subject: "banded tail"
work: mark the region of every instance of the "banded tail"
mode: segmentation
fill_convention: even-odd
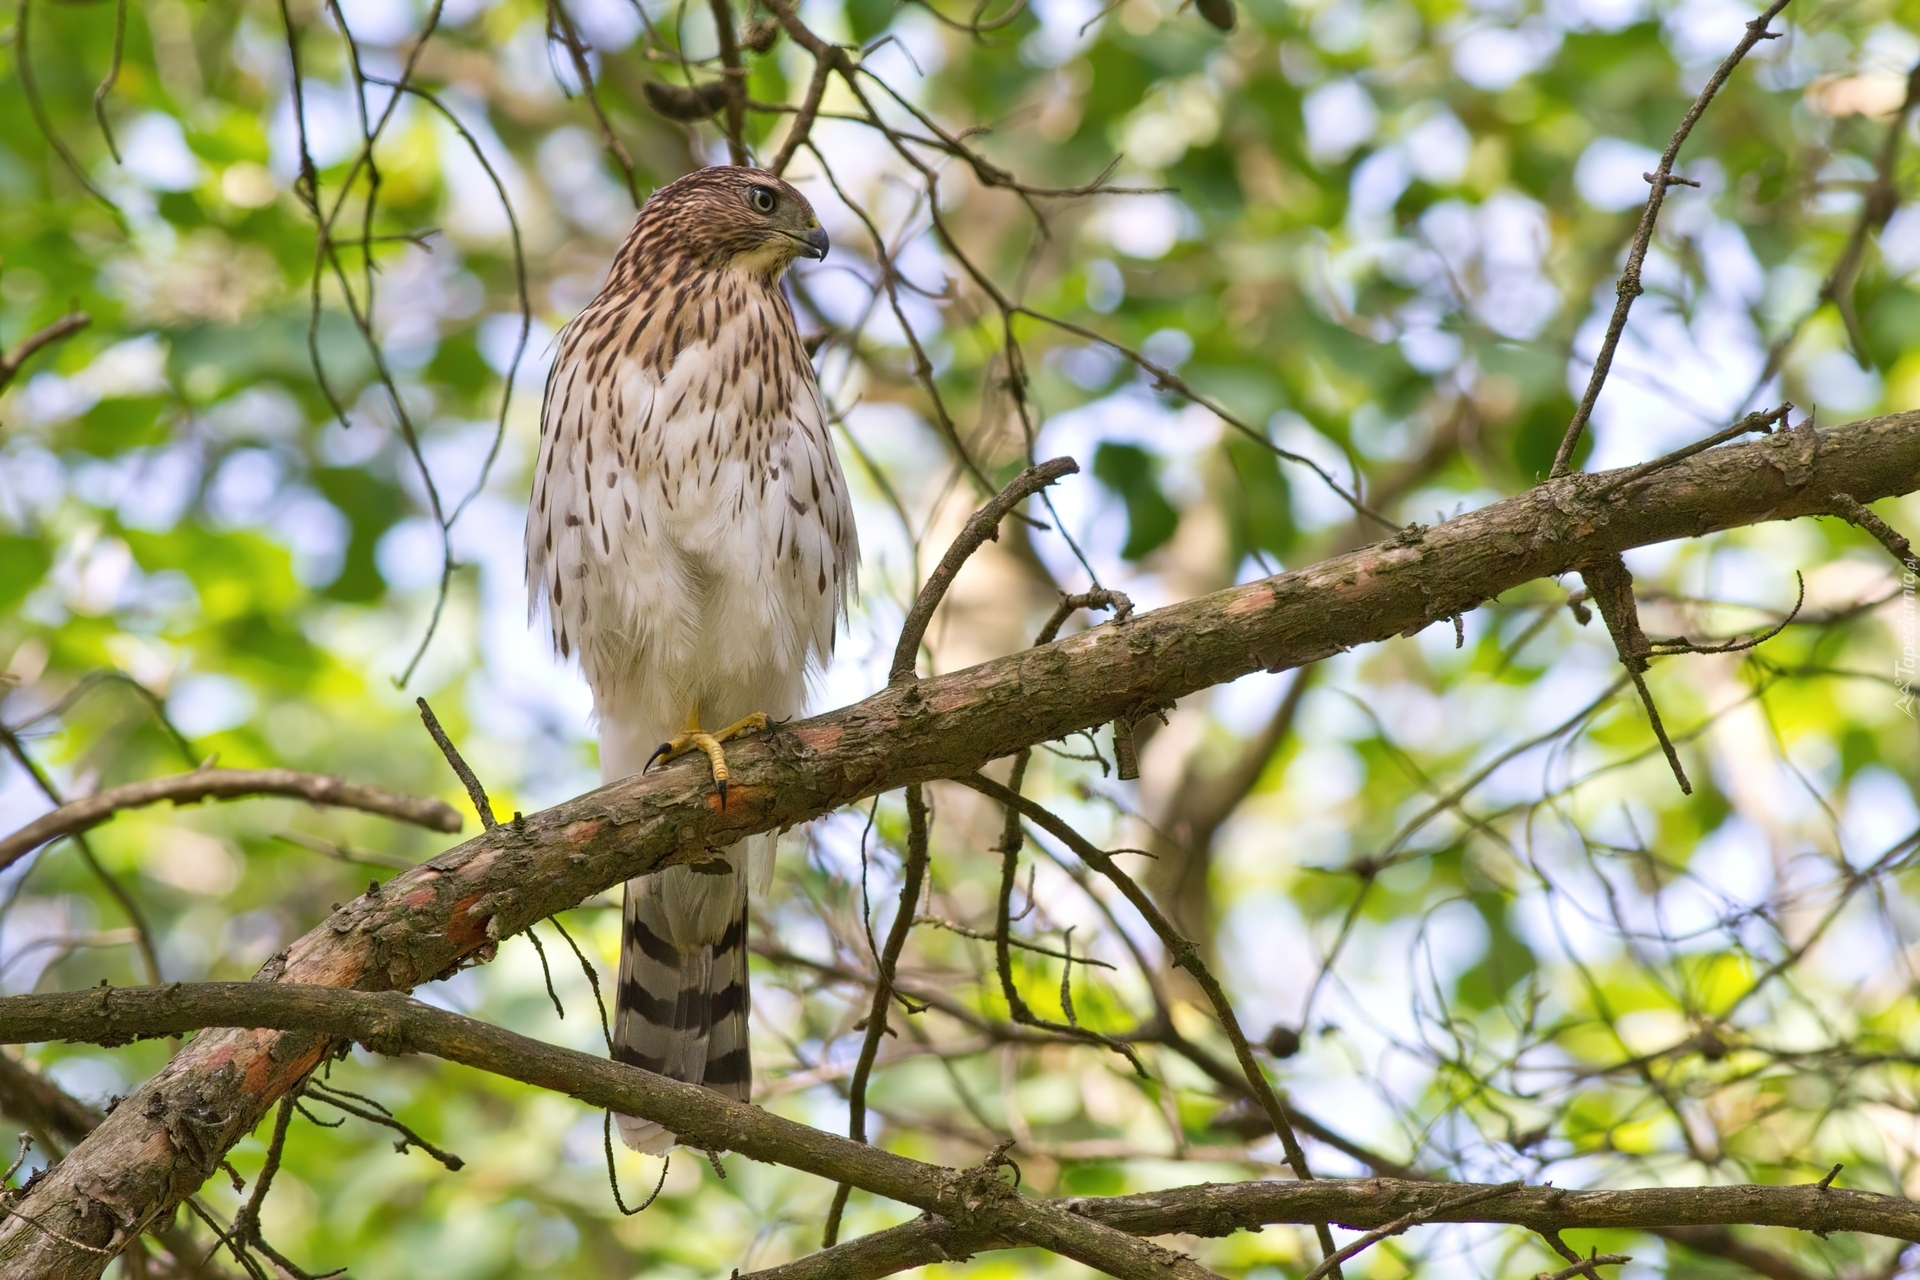
[[[613,1049],[614,1059],[746,1101],[751,1091],[751,1066],[748,1032],[750,997],[748,970],[745,842],[713,861],[697,867],[675,867],[627,882]],[[634,1150],[661,1155],[679,1139],[655,1122],[616,1114],[621,1139]]]

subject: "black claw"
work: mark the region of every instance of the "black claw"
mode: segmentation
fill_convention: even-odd
[[[650,770],[656,761],[671,751],[671,743],[662,743],[655,750],[648,759],[641,772],[644,774]]]
[[[720,800],[720,808],[723,813],[726,808],[728,785],[727,780],[723,778],[717,780],[717,787]]]

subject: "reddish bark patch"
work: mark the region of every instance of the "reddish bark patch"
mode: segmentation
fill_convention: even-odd
[[[1262,612],[1274,604],[1278,592],[1270,579],[1250,585],[1246,588],[1233,594],[1222,611],[1224,617],[1231,620]]]
[[[595,838],[605,827],[604,821],[597,819],[587,819],[567,824],[561,831],[561,838],[566,842],[577,846],[586,844]]]
[[[845,734],[845,726],[837,723],[815,728],[791,731],[812,750],[823,752],[831,750],[837,746]]]
[[[271,1103],[314,1067],[318,1065],[325,1042],[321,1041],[305,1052],[291,1058],[276,1060],[272,1052],[274,1041],[284,1038],[285,1033],[264,1031],[250,1037],[251,1043],[234,1045],[233,1058],[246,1057],[242,1067],[243,1086],[249,1094],[265,1103]]]
[[[448,941],[456,947],[458,955],[464,955],[477,949],[489,941],[486,935],[486,918],[475,919],[469,913],[471,908],[486,895],[477,892],[458,899],[451,907],[445,931]]]

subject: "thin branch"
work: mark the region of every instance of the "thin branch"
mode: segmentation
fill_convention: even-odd
[[[416,697],[416,703],[426,728],[448,763],[464,786],[484,828],[489,829],[496,827],[498,823],[484,788],[471,768],[454,745],[424,697]]]
[[[1920,1202],[1822,1185],[1661,1187],[1594,1191],[1371,1178],[1207,1184],[1134,1196],[1081,1198],[1054,1202],[1026,1200],[988,1169],[955,1171],[900,1157],[652,1073],[542,1042],[393,993],[369,993],[281,983],[178,983],[148,988],[114,988],[0,998],[0,1042],[75,1041],[104,1044],[223,1026],[308,1030],[331,1040],[353,1040],[382,1055],[422,1053],[572,1096],[590,1105],[656,1120],[700,1145],[831,1177],[843,1175],[864,1189],[994,1233],[1013,1225],[1014,1236],[1075,1256],[1046,1239],[1112,1242],[1117,1234],[1222,1234],[1258,1224],[1340,1222],[1362,1228],[1379,1228],[1419,1210],[1429,1222],[1499,1222],[1543,1230],[1745,1224],[1868,1233],[1906,1240],[1920,1239]],[[1161,1278],[1197,1272],[1155,1259]],[[1090,1236],[1077,1233],[1068,1218],[1100,1229]],[[1145,1274],[1129,1265],[1114,1274]]]
[[[1525,1184],[1516,1181],[1467,1191],[1450,1200],[1416,1208],[1369,1232],[1339,1249],[1306,1274],[1303,1280],[1320,1280],[1338,1273],[1339,1265],[1385,1239],[1403,1233],[1413,1226],[1431,1220],[1439,1213],[1462,1210],[1470,1205],[1497,1198],[1520,1188]]]
[[[653,1190],[640,1204],[632,1208],[628,1208],[620,1191],[611,1136],[613,1112],[603,1112],[603,1147],[607,1166],[608,1178],[617,1211],[624,1217],[635,1216],[651,1207],[660,1194],[670,1167],[670,1157],[663,1157],[659,1177]]]
[[[914,605],[903,624],[889,672],[889,684],[912,680],[922,638],[941,600],[967,559],[987,541],[998,539],[999,522],[1023,500],[1065,476],[1079,472],[1078,464],[1071,458],[1061,457],[1027,468],[973,515],[922,587]]]
[[[1910,573],[1920,573],[1920,559],[1916,556],[1910,541],[1849,494],[1842,492],[1832,494],[1834,513],[1873,537]]]
[[[691,1145],[714,1151],[726,1150],[838,1180],[943,1216],[968,1218],[1127,1280],[1219,1280],[1189,1260],[1090,1219],[1020,1196],[993,1167],[956,1171],[915,1161],[793,1122],[701,1088],[594,1056],[546,1044],[394,993],[369,993],[283,983],[179,983],[147,988],[108,988],[0,1000],[0,1043],[70,1038],[107,1044],[205,1027],[262,1027],[313,1032],[330,1040],[353,1040],[382,1055],[423,1053],[572,1096],[595,1107],[661,1121]],[[397,1122],[326,1096],[327,1104],[397,1127]]]
[[[1909,117],[1920,103],[1920,61],[1909,70],[1904,98],[1888,124],[1875,164],[1875,172],[1859,215],[1843,250],[1820,289],[1819,298],[1833,303],[1843,320],[1858,366],[1864,370],[1872,367],[1854,303],[1855,287],[1869,235],[1883,230],[1898,207],[1898,194],[1894,182],[1897,160]]]
[[[81,187],[104,206],[124,229],[124,218],[118,207],[91,180],[80,163],[54,129],[47,115],[40,95],[30,47],[31,0],[19,0],[13,42],[15,50],[14,64],[31,113],[40,132]]]
[[[401,1136],[394,1144],[396,1152],[403,1154],[411,1147],[418,1147],[450,1171],[456,1172],[464,1167],[464,1159],[444,1150],[421,1136],[394,1116],[384,1107],[363,1096],[331,1088],[317,1081],[310,1081],[305,1091],[306,1096],[338,1110],[392,1130]],[[369,1106],[361,1106],[344,1099],[357,1099]]]
[[[1631,1255],[1613,1254],[1599,1254],[1595,1252],[1587,1258],[1576,1262],[1566,1268],[1550,1273],[1540,1273],[1534,1280],[1573,1280],[1577,1277],[1591,1277],[1596,1275],[1595,1268],[1602,1266],[1620,1266],[1632,1261]]]
[[[783,174],[800,147],[810,141],[811,130],[820,108],[833,67],[827,59],[816,57],[813,71],[800,108],[769,168],[776,175]]]
[[[302,799],[312,804],[361,810],[445,833],[459,832],[462,820],[456,810],[439,800],[408,796],[330,776],[280,769],[238,770],[210,768],[109,788],[86,798],[62,805],[0,839],[0,867],[8,866],[45,842],[92,828],[121,811],[169,801],[178,806],[210,800],[230,800],[267,794]]]
[[[104,139],[115,162],[123,163],[119,150],[107,117],[105,106],[107,96],[115,86],[122,68],[127,12],[127,0],[117,0],[113,42],[109,68],[96,88],[93,98],[94,113]]]
[[[1794,407],[1791,402],[1785,402],[1771,411],[1750,413],[1734,424],[1699,441],[1628,470],[1609,482],[1596,496],[1607,494],[1640,480],[1687,458],[1750,433],[1770,434],[1774,425],[1785,421]]]
[[[1591,603],[1599,610],[1615,645],[1618,657],[1633,683],[1649,719],[1650,724],[1682,793],[1691,795],[1692,786],[1644,678],[1653,649],[1639,622],[1632,577],[1619,553],[1610,553],[1585,563],[1579,568]]]
[[[41,349],[55,342],[62,340],[90,324],[92,319],[87,312],[75,311],[62,316],[21,341],[11,352],[0,354],[0,389],[4,389],[18,374],[22,366]]]
[[[630,153],[613,129],[598,96],[591,69],[586,56],[587,50],[561,0],[548,0],[547,10],[550,36],[558,35],[567,51],[585,98],[599,128],[604,145],[619,167],[631,199],[636,209],[642,204],[634,162]]]
[[[597,971],[556,915],[548,919],[575,955],[588,981],[597,1006],[607,1049],[611,1056],[613,1048],[610,1025]]]
[[[725,133],[732,165],[742,166],[750,162],[744,139],[744,113],[745,69],[729,0],[710,0],[724,73],[725,98]]]
[[[1668,187],[1685,182],[1672,174],[1679,151],[1705,110],[1749,51],[1762,40],[1778,37],[1766,28],[1790,0],[1774,0],[1767,9],[1747,24],[1743,37],[1703,87],[1669,141],[1654,172],[1645,176],[1651,188],[1616,288],[1617,301],[1587,385],[1556,454],[1550,478],[1569,474],[1572,456],[1608,376],[1633,303],[1644,290],[1641,272]]]
[[[913,924],[928,862],[928,812],[921,785],[906,788],[909,829],[908,850],[896,913],[877,966],[877,980],[866,1021],[864,1037],[849,1084],[848,1093],[849,1115],[848,1136],[857,1142],[868,1142],[866,1126],[866,1089],[883,1036],[888,1033],[888,1017],[894,994],[893,980],[902,951]],[[831,1247],[836,1241],[851,1184],[843,1181],[836,1189],[823,1233],[823,1248]]]
[[[1112,881],[1158,936],[1172,963],[1186,970],[1204,992],[1233,1048],[1250,1090],[1281,1141],[1288,1165],[1300,1181],[1311,1181],[1314,1177],[1286,1110],[1255,1057],[1228,998],[1192,943],[1176,930],[1150,897],[1100,849],[1045,807],[977,773],[954,779],[1009,808],[1015,809],[1070,847],[1079,858]],[[1325,1223],[1317,1226],[1327,1274],[1339,1278],[1339,1259]]]
[[[98,859],[83,833],[77,831],[70,834],[79,856],[89,871],[120,907],[134,930],[137,947],[149,981],[160,982],[162,976],[152,932],[139,905],[128,890]],[[16,733],[0,722],[0,743],[26,772],[40,791],[56,805],[55,815],[65,808],[62,795],[49,776],[30,755]]]

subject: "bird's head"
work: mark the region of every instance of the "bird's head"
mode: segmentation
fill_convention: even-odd
[[[638,230],[642,238],[690,255],[708,270],[738,269],[777,278],[796,257],[824,259],[830,243],[809,202],[795,188],[766,171],[740,166],[714,166],[696,171],[657,190],[641,211]]]

